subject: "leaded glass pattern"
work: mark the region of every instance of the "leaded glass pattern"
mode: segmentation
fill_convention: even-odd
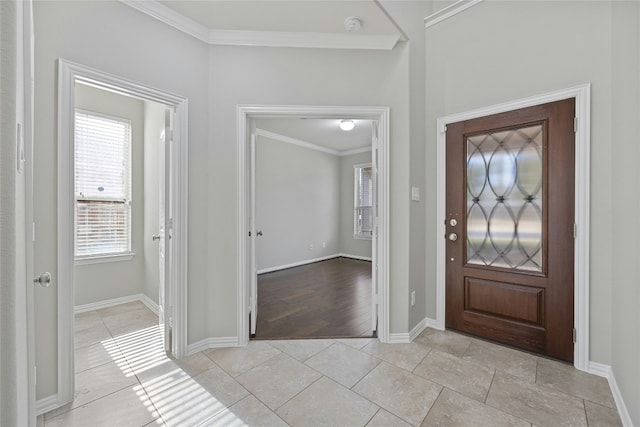
[[[537,272],[542,272],[543,174],[543,128],[541,124],[526,127],[467,137],[467,263],[471,264]]]

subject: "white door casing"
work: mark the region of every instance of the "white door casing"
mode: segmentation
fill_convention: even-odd
[[[250,218],[254,217],[252,194],[255,188],[252,183],[254,173],[252,168],[256,160],[251,158],[252,146],[250,121],[254,118],[269,117],[297,117],[371,120],[378,123],[378,139],[377,162],[378,168],[376,193],[374,197],[379,206],[376,224],[377,233],[376,248],[372,248],[377,255],[377,269],[372,270],[376,277],[372,282],[377,283],[377,309],[373,315],[377,314],[377,327],[378,339],[382,342],[389,342],[389,303],[388,299],[389,251],[389,107],[301,106],[279,106],[239,105],[237,109],[238,199],[238,283],[237,301],[238,305],[237,332],[239,346],[247,346],[252,325],[247,325],[253,304],[257,305],[257,296],[252,291],[252,280],[255,280],[255,225]],[[254,303],[252,299],[253,294],[256,298]]]
[[[58,277],[56,281],[58,300],[58,382],[57,405],[61,406],[71,401],[74,395],[74,346],[73,341],[74,319],[74,285],[73,280],[74,258],[74,133],[75,83],[80,82],[123,95],[156,102],[166,105],[175,110],[174,135],[171,168],[171,193],[175,195],[170,201],[170,210],[173,214],[173,236],[168,242],[171,257],[170,278],[173,286],[169,286],[171,293],[168,298],[172,303],[172,346],[170,350],[174,357],[179,358],[187,354],[187,202],[188,135],[187,131],[188,99],[63,59],[58,59],[57,125],[57,172],[57,222]]]

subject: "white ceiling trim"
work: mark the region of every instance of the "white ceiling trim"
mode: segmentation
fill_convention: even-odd
[[[283,135],[273,132],[258,128],[255,131],[256,136],[260,136],[274,140],[298,146],[309,149],[326,153],[337,156],[344,156],[369,151],[371,151],[371,147],[367,147],[342,151],[340,151],[325,147],[319,145]]]
[[[454,16],[471,7],[483,1],[484,0],[459,0],[454,3],[430,15],[425,18],[425,28],[428,28],[436,24]]]
[[[208,44],[209,36],[209,29],[166,6],[154,0],[119,0],[123,3],[156,19],[183,32]]]
[[[360,148],[348,150],[340,152],[340,156],[345,156],[362,153],[372,151],[371,145],[367,147]]]
[[[357,49],[392,50],[401,36],[381,35],[341,34],[331,33],[295,32],[255,31],[229,30],[215,30],[210,30],[208,43],[214,45],[254,46],[267,47],[325,48],[340,49]]]
[[[341,155],[339,151],[324,147],[311,143],[290,137],[258,128],[256,128],[255,135],[286,143],[330,154],[338,156]]]
[[[389,50],[394,48],[401,36],[391,35],[373,35],[301,32],[248,31],[209,29],[193,20],[154,0],[119,0],[123,3],[208,44],[217,45],[276,47],[319,48],[346,49]]]

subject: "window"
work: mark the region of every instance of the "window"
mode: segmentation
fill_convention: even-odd
[[[372,169],[371,163],[364,165],[355,165],[354,168],[355,183],[354,188],[354,238],[363,239],[371,239],[373,230],[373,192]]]
[[[75,119],[75,254],[78,258],[130,253],[131,247],[131,165],[130,159],[131,145],[131,124],[129,120],[101,115],[76,109]]]

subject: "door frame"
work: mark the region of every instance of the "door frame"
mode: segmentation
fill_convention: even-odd
[[[188,99],[88,67],[59,58],[58,62],[57,123],[57,230],[58,276],[56,281],[58,288],[58,387],[57,400],[59,406],[72,401],[74,394],[74,197],[74,132],[75,82],[79,81],[99,88],[135,98],[157,102],[175,109],[174,146],[172,172],[173,179],[172,186],[174,197],[172,197],[173,227],[174,232],[171,240],[172,266],[171,284],[172,318],[172,348],[168,350],[178,359],[187,354],[187,216],[188,126]]]
[[[575,189],[575,225],[576,236],[574,240],[575,259],[574,264],[574,326],[576,330],[576,337],[574,345],[574,365],[578,370],[589,371],[589,294],[590,190],[590,83],[565,89],[443,117],[437,119],[437,236],[445,236],[446,200],[446,125],[448,124],[566,99],[575,98]],[[445,330],[445,238],[437,238],[436,301],[436,328]]]
[[[389,107],[348,106],[307,106],[285,105],[238,105],[236,110],[238,170],[237,182],[238,188],[238,210],[237,239],[239,260],[238,265],[238,286],[237,299],[238,309],[237,328],[238,346],[247,346],[249,341],[249,301],[251,278],[251,269],[249,252],[251,244],[248,240],[248,224],[250,205],[250,166],[247,156],[250,150],[250,120],[255,118],[286,117],[332,118],[341,119],[360,119],[377,121],[379,125],[378,146],[378,186],[376,195],[378,204],[378,233],[377,248],[371,248],[378,253],[377,269],[378,339],[382,342],[389,342],[389,169]]]

